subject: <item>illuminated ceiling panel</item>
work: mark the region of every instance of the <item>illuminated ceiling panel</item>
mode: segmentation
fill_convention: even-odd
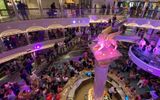
[[[66,0],[66,3],[75,3],[75,0]]]

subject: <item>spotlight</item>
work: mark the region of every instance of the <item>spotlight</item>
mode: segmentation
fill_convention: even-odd
[[[77,22],[74,20],[73,23],[74,24]]]
[[[42,46],[39,45],[35,46],[35,49],[40,49],[40,47]]]

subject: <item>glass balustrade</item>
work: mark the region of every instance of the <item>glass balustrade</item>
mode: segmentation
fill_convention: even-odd
[[[4,14],[0,16],[0,22],[14,21],[19,20],[30,20],[34,19],[49,18],[65,18],[82,17],[87,17],[89,15],[109,15],[113,14],[122,15],[130,17],[150,18],[153,19],[159,19],[160,16],[159,15],[160,11],[156,10],[158,9],[148,9],[147,11],[143,11],[142,8],[138,9],[127,8],[125,7],[120,7],[122,8],[110,9],[97,8],[85,9],[64,9],[56,8],[58,9],[43,8],[42,11],[38,8],[30,8],[25,11],[27,15],[23,16],[23,13],[17,10],[17,14],[16,15],[15,10],[11,9],[5,10],[7,9],[0,9],[0,13]],[[6,11],[7,15],[5,13]],[[27,18],[22,18],[25,17]]]
[[[0,41],[1,44],[0,49],[0,53],[11,50],[25,46],[31,44],[33,44],[46,41],[51,40],[53,40],[63,38],[66,36],[67,36],[67,34],[61,30],[59,29],[51,29],[53,30],[48,30],[36,31],[27,33],[23,33],[9,36],[3,37]]]
[[[131,49],[135,56],[144,62],[148,64],[153,66],[154,67],[160,68],[160,57],[159,57],[155,55],[151,52],[150,51],[147,55],[145,51],[140,49],[139,47],[135,45],[136,46],[131,47],[133,48]]]

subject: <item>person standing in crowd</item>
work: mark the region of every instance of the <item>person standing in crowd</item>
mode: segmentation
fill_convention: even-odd
[[[20,73],[20,77],[25,81],[28,86],[30,83],[28,79],[28,76],[25,70],[21,70]]]
[[[33,67],[31,62],[27,61],[26,63],[26,67],[25,68],[28,74],[31,75],[32,75],[32,69]]]
[[[112,17],[112,26],[114,26],[117,19],[116,14]]]
[[[107,9],[106,14],[109,15],[110,14],[110,10],[111,8],[109,3],[107,6]]]
[[[55,3],[54,1],[51,5],[51,9],[54,10],[56,9]]]
[[[54,48],[57,54],[58,54],[58,43],[55,43]]]
[[[94,7],[94,11],[96,15],[97,9],[97,5],[95,3]]]
[[[19,1],[17,5],[18,10],[21,15],[24,21],[25,20],[27,19],[28,20],[29,19],[26,9],[27,11],[27,5],[26,5],[20,1]]]
[[[57,11],[56,10],[55,2],[53,2],[50,7],[51,7],[51,16],[54,17],[55,17]]]
[[[106,9],[106,5],[104,5],[106,4],[102,5],[102,14],[105,14]]]
[[[109,88],[108,92],[110,96],[111,100],[113,95],[114,94],[116,93],[116,88],[112,86],[113,87]]]
[[[149,2],[146,0],[144,4],[142,15],[142,17],[146,17],[145,16],[148,10]]]
[[[3,42],[7,49],[8,50],[12,49],[11,48],[9,39],[5,38],[3,38]]]

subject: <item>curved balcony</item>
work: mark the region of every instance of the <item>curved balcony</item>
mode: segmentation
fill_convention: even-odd
[[[160,30],[160,20],[156,20],[143,18],[128,18],[126,23],[124,23],[125,26],[132,27],[136,27],[150,29]]]
[[[26,33],[34,31],[45,30],[55,29],[64,28],[78,27],[89,26],[90,23],[101,23],[108,22],[109,18],[110,20],[112,16],[110,15],[105,15],[101,16],[97,15],[92,15],[90,16],[89,17],[89,18],[86,17],[82,18],[62,18],[46,19],[33,20],[21,21],[16,22],[2,23],[0,25],[1,29],[0,30],[0,37],[22,33]],[[123,16],[117,16],[117,20],[121,22],[125,19],[124,18]]]
[[[129,36],[119,35],[114,38],[118,41],[127,42],[134,43],[141,38],[137,36],[132,35],[134,36]]]
[[[30,53],[44,49],[53,47],[55,43],[64,42],[64,39],[66,38],[61,38],[59,39],[49,40],[47,41],[36,43],[21,47],[17,48],[12,50],[6,51],[0,54],[0,64],[10,60],[16,58],[20,56],[22,56],[26,54],[30,54]]]
[[[7,36],[3,34],[6,34],[11,35],[15,34],[24,33],[35,31],[44,30],[54,29],[63,28],[71,27],[84,26],[88,26],[89,24],[89,19],[87,18],[59,18],[61,19],[58,18],[54,19],[44,19],[36,20],[20,21],[16,22],[2,23],[0,25],[1,29],[0,30],[0,37]]]
[[[145,71],[146,71],[156,76],[160,77],[160,58],[158,58],[151,54],[147,55],[142,51],[139,49],[137,48],[139,47],[133,46],[131,48],[130,46],[129,52],[129,54],[128,52],[130,58],[137,66]]]
[[[15,40],[18,40],[20,45],[12,47],[13,48],[7,46],[8,50],[19,47],[29,45],[27,44],[31,44],[44,41],[51,37],[55,38],[55,36],[61,36],[65,34],[66,30],[76,28],[81,28],[88,27],[90,24],[90,22],[95,23],[105,23],[113,16],[90,16],[90,18],[69,18],[63,19],[65,18],[57,19],[48,19],[34,20],[15,22],[5,23],[1,23],[0,26],[1,27],[0,32],[0,36],[1,40],[0,41],[1,45],[0,47],[0,52],[6,51],[1,49],[7,48],[6,47],[5,43],[6,44],[8,43],[8,39],[11,40],[13,41],[11,42],[15,42]],[[121,21],[123,21],[124,17],[122,16],[117,16],[117,20],[120,22]],[[35,40],[31,37],[41,37]]]

